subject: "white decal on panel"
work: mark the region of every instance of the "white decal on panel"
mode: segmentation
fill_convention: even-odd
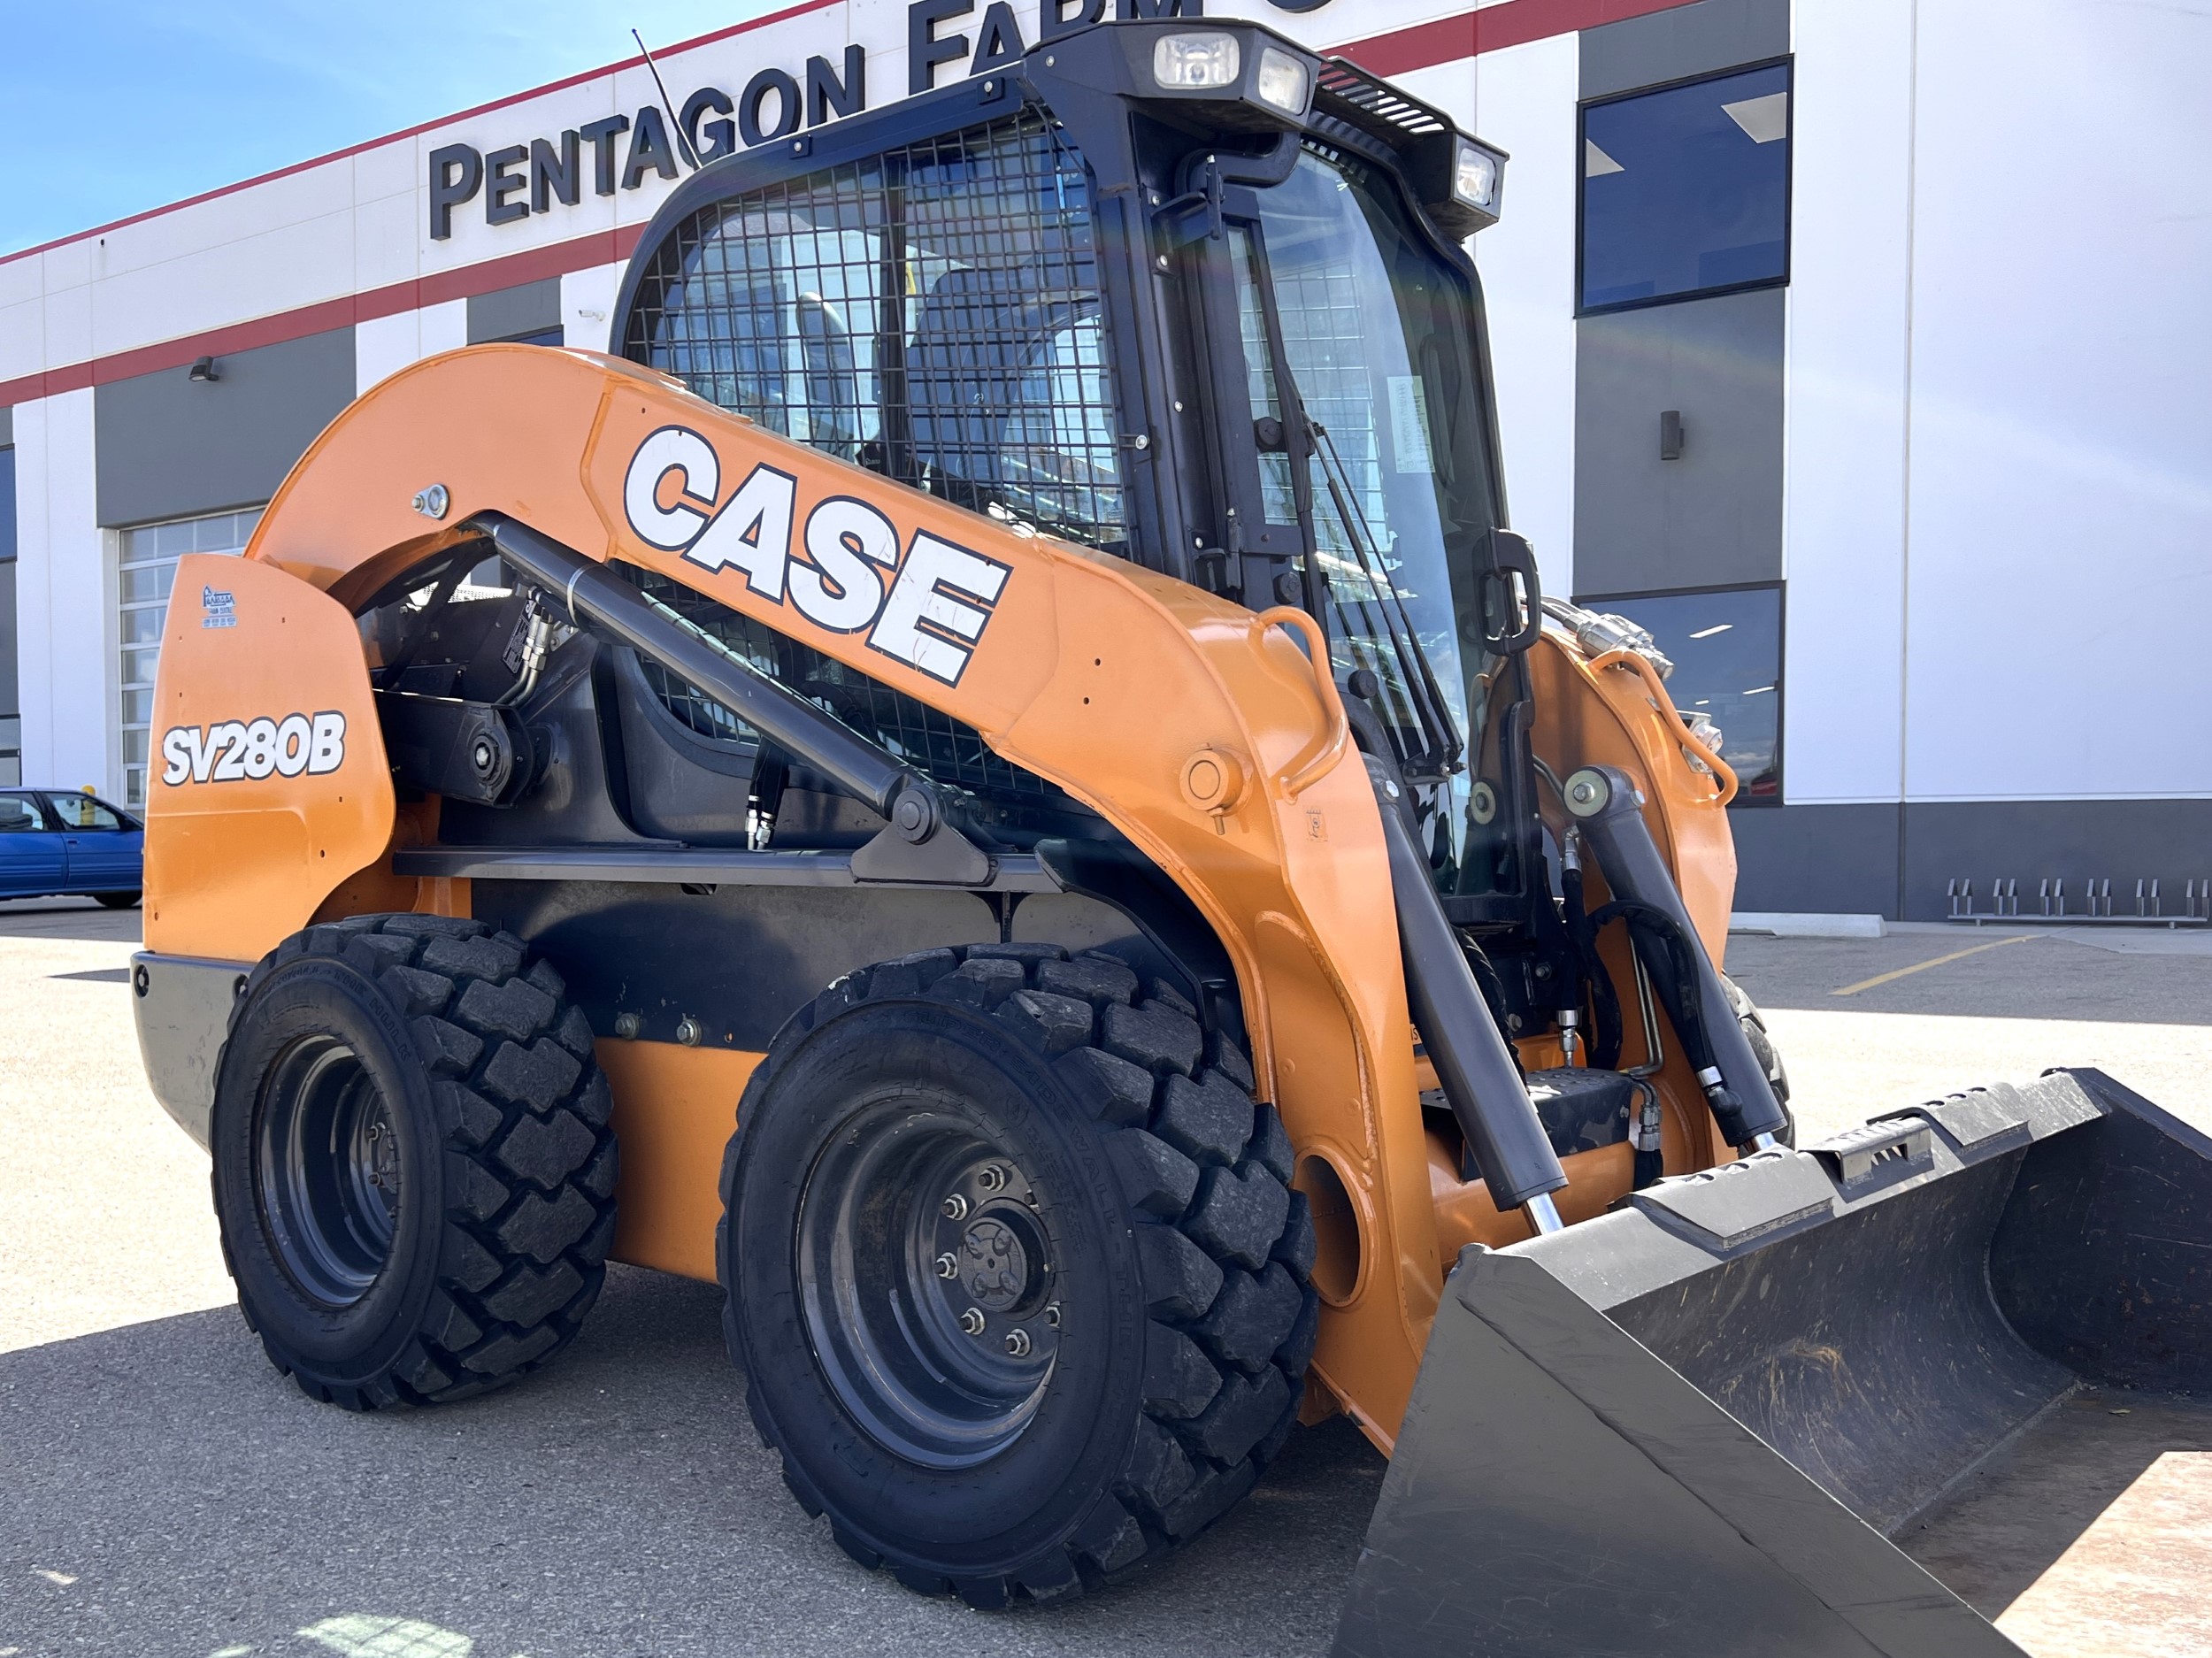
[[[163,765],[160,780],[166,786],[265,779],[273,773],[288,779],[305,774],[318,776],[335,771],[343,764],[346,722],[342,712],[325,711],[314,714],[293,713],[279,718],[262,717],[247,721],[222,721],[204,726],[172,726],[160,742]]]
[[[733,566],[743,572],[749,587],[764,597],[782,602],[795,497],[796,479],[764,464],[757,466],[697,539],[684,549],[683,557],[713,572]]]
[[[625,508],[632,530],[646,543],[711,572],[737,570],[751,593],[780,605],[787,602],[823,629],[849,633],[867,630],[870,647],[949,685],[957,685],[1010,574],[1011,568],[918,530],[901,563],[898,528],[879,509],[853,497],[833,496],[818,503],[807,515],[798,557],[791,545],[798,497],[796,477],[764,463],[754,467],[726,501],[715,509],[721,464],[707,438],[687,428],[668,426],[642,441],[625,477]],[[665,487],[672,472],[681,480],[672,498]],[[882,571],[898,572],[887,584]]]
[[[925,533],[918,533],[868,641],[871,646],[950,685],[956,684],[972,654],[969,649],[921,628],[924,623],[972,643],[978,641],[991,613],[954,595],[962,594],[986,605],[996,602],[1010,569]]]
[[[624,491],[625,509],[634,531],[650,545],[667,552],[683,549],[697,537],[707,520],[707,512],[689,502],[703,502],[710,508],[719,493],[719,464],[716,452],[702,435],[687,428],[670,426],[654,432],[641,444],[627,471]],[[658,503],[661,484],[672,472],[681,480],[678,501],[664,509]]]
[[[794,563],[787,574],[792,600],[803,615],[827,629],[851,633],[869,626],[884,602],[884,579],[871,564],[895,568],[898,559],[898,535],[893,523],[875,508],[855,499],[833,496],[816,506],[808,518],[803,541],[812,564]]]

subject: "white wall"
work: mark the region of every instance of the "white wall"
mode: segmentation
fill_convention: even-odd
[[[1996,12],[1973,0],[1920,0],[1911,464],[1909,794],[1924,799],[2212,794],[2212,733],[2197,634],[2212,600],[2212,8],[2200,0],[2158,6],[2084,6],[2072,0],[2015,0]]]
[[[103,533],[96,526],[93,393],[88,388],[17,406],[14,411],[19,552],[17,576],[19,687],[22,722],[22,775],[27,781],[70,788],[91,784],[108,791],[119,779],[117,756],[111,749],[117,692],[111,586]]]
[[[566,273],[560,281],[560,299],[565,345],[599,351],[611,351],[611,317],[625,268],[623,264],[608,264]]]
[[[1499,223],[1477,235],[1472,245],[1484,283],[1511,522],[1534,543],[1544,590],[1565,597],[1573,593],[1576,335],[1573,318],[1578,44],[1571,34],[1490,53],[1455,71],[1472,81],[1471,107],[1445,104],[1469,130],[1509,151]]]
[[[380,380],[412,363],[443,351],[460,349],[468,343],[467,300],[456,300],[356,323],[354,334],[357,367],[357,395],[365,392]]]
[[[1785,514],[1786,630],[1784,758],[1787,799],[1796,803],[1897,801],[1901,785],[1908,371],[1910,329],[1912,0],[1796,0],[1791,277],[1786,303]]]

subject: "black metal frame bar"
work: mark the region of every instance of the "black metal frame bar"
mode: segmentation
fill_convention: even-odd
[[[729,885],[841,887],[873,884],[854,870],[851,853],[829,850],[554,847],[540,848],[467,847],[399,848],[393,852],[393,872],[403,876],[545,881],[581,881],[698,886]],[[995,857],[993,876],[986,884],[941,883],[958,890],[1020,894],[1056,893],[1066,890],[1044,863],[1033,854],[1001,853]]]

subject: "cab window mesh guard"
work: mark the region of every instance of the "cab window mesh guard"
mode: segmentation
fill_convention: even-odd
[[[1027,110],[1018,116],[771,185],[702,208],[651,252],[627,321],[625,355],[682,380],[697,394],[776,431],[964,505],[1110,551],[1125,552],[1128,537],[1102,322],[1089,184],[1079,155],[1049,118]]]

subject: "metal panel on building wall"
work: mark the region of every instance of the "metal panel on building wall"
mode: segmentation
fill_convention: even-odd
[[[1771,288],[1586,318],[1577,323],[1575,580],[1578,592],[1601,594],[1772,581],[1782,577],[1785,290]],[[1662,459],[1663,418],[1671,411],[1679,416],[1679,456]]]
[[[13,410],[12,406],[0,406],[0,448],[12,447],[13,442]]]
[[[353,330],[348,327],[221,357],[216,362],[217,380],[196,383],[183,366],[101,385],[95,391],[96,510],[100,524],[113,526],[203,514],[266,502],[308,446],[354,396],[356,371]]]
[[[557,277],[472,296],[467,299],[467,336],[470,345],[491,342],[561,327],[560,280]]]
[[[1733,908],[1738,911],[1878,915],[1899,919],[1898,902],[1901,808],[1892,802],[1764,806],[1729,813],[1739,866]]]
[[[2016,881],[2021,912],[2037,914],[2039,885],[2045,879],[2064,880],[2066,911],[2081,915],[2087,908],[2086,883],[2109,881],[2114,914],[2133,913],[2137,880],[2157,880],[2164,914],[2184,913],[2185,882],[2195,880],[2200,894],[2212,873],[2212,801],[2199,799],[1912,802],[1905,810],[1902,902],[1905,919],[1941,919],[1947,912],[1947,883],[1954,878],[1973,881],[1978,910],[1988,910],[1990,881],[2000,877]]]
[[[1739,911],[1880,914],[1891,919],[1932,921],[1947,917],[1951,880],[1971,881],[1975,910],[1991,913],[1993,880],[2014,881],[2024,917],[2039,914],[2041,883],[2063,880],[2067,914],[2084,917],[2089,909],[2089,883],[2110,881],[2111,910],[2119,917],[2135,913],[2137,881],[2158,881],[2158,906],[2166,917],[2186,915],[2187,883],[2194,880],[2200,894],[2212,874],[2212,801],[2173,799],[1802,804],[1731,812],[1740,871],[1733,906]]]
[[[0,563],[0,720],[15,719],[19,714],[17,588],[17,562],[12,558]],[[13,747],[12,743],[0,740],[0,748]]]
[[[1580,31],[1580,96],[1586,100],[1786,55],[1790,50],[1790,0],[1699,0],[1693,4]]]

